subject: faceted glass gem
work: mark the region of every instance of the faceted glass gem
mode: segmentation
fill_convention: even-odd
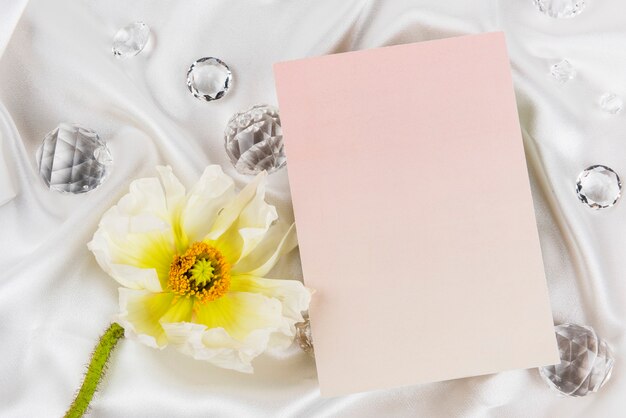
[[[295,338],[298,344],[303,351],[313,357],[314,357],[314,349],[309,319],[308,316],[305,316],[304,321],[299,323],[295,324],[296,328],[296,334]]]
[[[75,194],[88,192],[98,187],[106,178],[109,168],[112,163],[111,155],[105,143],[99,137],[95,131],[76,125],[62,123],[55,129],[47,134],[37,152],[36,157],[39,173],[46,184],[50,189],[55,191]]]
[[[556,63],[551,66],[551,73],[554,78],[561,83],[565,83],[570,80],[574,78],[576,74],[574,67],[566,60],[563,60],[557,63]]]
[[[238,173],[254,175],[264,170],[271,173],[285,166],[286,162],[280,117],[277,108],[267,105],[256,105],[246,111],[234,114],[227,124],[225,131],[225,145],[226,151]]]
[[[138,21],[139,22],[134,22],[120,29],[114,36],[113,41],[112,51],[115,56],[121,58],[131,57],[136,55],[142,51],[148,42],[150,37],[150,28],[145,23]]]
[[[541,12],[553,18],[570,18],[579,14],[585,8],[585,0],[533,0],[534,3]]]
[[[578,177],[576,184],[576,191],[579,199],[590,207],[596,209],[607,208],[613,206],[619,199],[621,195],[621,182],[620,178],[616,172],[610,168],[603,165],[593,165],[582,171]]]
[[[600,107],[606,112],[610,114],[617,114],[621,112],[623,108],[623,101],[620,97],[615,94],[611,93],[605,93],[600,97],[599,102]]]
[[[232,74],[229,68],[224,62],[217,58],[211,57],[207,57],[196,60],[190,67],[187,74],[187,85],[189,90],[196,98],[207,101],[211,101],[220,99],[228,92],[232,82]]]
[[[561,361],[558,365],[547,366],[539,368],[540,375],[549,386],[563,395],[573,397],[580,397],[596,392],[610,379],[614,363],[614,359],[609,346],[605,341],[599,338],[591,327],[572,324],[564,324],[554,327]]]

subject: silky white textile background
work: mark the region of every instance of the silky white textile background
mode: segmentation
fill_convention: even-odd
[[[0,99],[16,124],[5,142],[5,153],[19,196],[0,208],[0,415],[10,417],[61,416],[82,378],[85,363],[96,340],[117,311],[117,285],[97,266],[86,246],[103,211],[119,199],[133,178],[155,175],[154,165],[167,162],[189,185],[208,163],[218,163],[242,185],[250,178],[235,174],[223,149],[222,131],[230,114],[257,103],[276,103],[271,65],[276,61],[502,29],[507,34],[555,322],[589,323],[612,344],[617,361],[613,378],[599,394],[579,399],[560,398],[550,391],[533,369],[329,399],[319,398],[314,361],[294,346],[286,352],[267,354],[255,361],[256,374],[243,375],[189,359],[169,350],[157,351],[130,340],[122,341],[112,358],[109,372],[92,404],[93,417],[206,417],[426,416],[445,417],[621,417],[626,406],[626,346],[624,341],[626,309],[626,256],[626,205],[595,213],[578,202],[573,189],[576,176],[586,166],[601,162],[626,175],[626,115],[607,116],[598,109],[597,98],[607,90],[626,96],[626,4],[618,0],[590,0],[582,15],[570,20],[554,20],[539,13],[530,0],[472,1],[402,0],[301,0],[125,1],[121,0],[59,1],[30,0],[0,60]],[[47,191],[35,173],[34,152],[44,135],[62,121],[81,123],[98,131],[110,146],[116,163],[108,181],[95,192],[77,197]],[[203,56],[218,56],[232,66],[235,80],[230,95],[216,103],[203,103],[192,97],[185,87],[185,73],[191,62]],[[144,20],[154,31],[152,51],[127,60],[116,60],[110,51],[114,31],[133,20]],[[292,218],[286,170],[270,176],[269,198],[287,221]],[[549,65],[565,57],[578,69],[576,79],[562,86],[550,77]],[[275,277],[302,277],[296,251],[275,270]],[[15,4],[15,0],[0,0],[0,17]],[[392,67],[380,77],[393,75]],[[420,318],[397,318],[405,322]]]
[[[10,2],[2,3],[0,18],[0,58],[22,13],[25,5],[27,4],[27,0],[15,0]],[[4,155],[4,142],[3,137],[14,136],[14,133],[2,132],[8,128],[5,125],[4,129],[0,129],[0,206],[12,199],[16,193],[10,174],[8,171],[6,159]],[[0,111],[5,115],[3,119],[7,120],[11,118],[4,109],[0,105]]]

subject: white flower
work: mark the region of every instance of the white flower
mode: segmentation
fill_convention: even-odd
[[[105,213],[88,247],[94,254],[100,266],[120,284],[119,295],[120,309],[119,322],[130,336],[134,336],[147,345],[160,348],[171,345],[194,358],[208,361],[220,367],[252,373],[251,360],[269,348],[285,348],[291,344],[295,333],[295,323],[303,320],[301,312],[309,308],[310,293],[299,281],[264,278],[280,257],[293,249],[297,244],[293,224],[284,235],[277,227],[271,227],[277,219],[276,209],[264,201],[266,173],[260,174],[237,195],[233,181],[216,165],[207,167],[199,181],[188,193],[169,167],[157,167],[161,178],[145,178],[131,182],[129,193]]]

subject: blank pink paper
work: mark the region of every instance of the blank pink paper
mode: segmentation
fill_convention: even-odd
[[[489,33],[283,62],[274,66],[305,284],[316,290],[310,310],[321,395],[330,396],[555,364],[559,361],[505,42],[503,33]]]

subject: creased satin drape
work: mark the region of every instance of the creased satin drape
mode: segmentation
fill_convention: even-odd
[[[222,146],[225,123],[233,113],[259,103],[276,104],[272,68],[275,61],[496,30],[506,31],[555,322],[574,322],[592,325],[612,345],[616,359],[615,376],[599,394],[581,399],[560,398],[550,391],[533,369],[329,399],[319,398],[314,361],[294,346],[286,352],[270,352],[255,361],[256,374],[243,375],[189,359],[169,350],[157,351],[124,339],[113,355],[108,374],[92,404],[91,417],[314,417],[321,416],[366,417],[396,416],[475,417],[620,417],[626,407],[625,338],[626,298],[626,206],[622,203],[606,211],[593,211],[579,203],[573,190],[577,174],[588,165],[601,163],[626,176],[626,114],[608,116],[598,108],[598,97],[609,90],[626,97],[626,5],[619,0],[591,1],[575,19],[554,20],[539,13],[530,0],[485,1],[423,0],[216,0],[210,1],[30,0],[14,31],[10,22],[0,28],[0,45],[9,42],[0,60],[0,101],[8,112],[0,112],[4,154],[18,197],[0,208],[0,417],[61,416],[82,379],[84,365],[97,339],[117,311],[117,286],[97,265],[86,247],[104,210],[117,201],[133,178],[155,175],[155,164],[170,164],[183,181],[190,185],[208,163],[218,163],[242,185],[250,178],[235,173]],[[35,172],[34,153],[44,135],[60,122],[76,122],[94,129],[108,142],[115,162],[109,179],[98,190],[82,196],[63,195],[47,191]],[[233,69],[233,86],[227,98],[206,104],[191,96],[185,86],[185,72],[194,59],[216,55]],[[154,30],[151,51],[124,61],[113,58],[110,41],[117,28],[141,19]],[[286,169],[270,176],[269,198],[284,219],[293,221]],[[578,71],[575,80],[560,85],[550,75],[549,66],[566,57]],[[274,277],[302,277],[296,251],[276,268]],[[17,21],[22,1],[0,0],[0,23]]]

